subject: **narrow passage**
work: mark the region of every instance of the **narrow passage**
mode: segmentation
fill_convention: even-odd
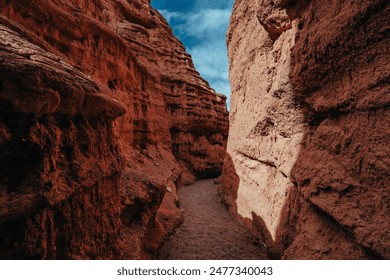
[[[265,259],[265,253],[262,247],[258,245],[254,236],[230,217],[228,211],[220,201],[217,194],[217,185],[213,183],[212,178],[207,180],[200,180],[189,186],[183,187],[178,190],[178,194],[180,198],[180,206],[184,211],[185,220],[181,227],[179,227],[176,233],[170,237],[162,247],[158,255],[158,259],[171,259],[175,260],[186,259],[221,259],[225,260],[234,259]]]

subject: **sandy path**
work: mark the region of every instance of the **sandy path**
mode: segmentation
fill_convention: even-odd
[[[158,259],[265,259],[264,249],[255,244],[255,238],[244,228],[235,222],[229,215],[228,211],[220,201],[217,195],[217,185],[214,184],[212,179],[200,180],[189,186],[183,187],[178,190],[178,195],[180,196],[181,206],[184,210],[185,221],[177,231],[162,247],[158,255]]]

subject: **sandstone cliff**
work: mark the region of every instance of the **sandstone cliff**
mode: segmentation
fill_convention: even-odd
[[[345,259],[390,258],[389,151],[389,60],[389,5],[385,0],[362,1],[331,1],[325,5],[316,1],[306,1],[236,0],[227,37],[232,91],[229,138],[221,185],[219,189],[220,197],[229,206],[231,213],[260,234],[266,244],[270,257],[293,259]]]
[[[197,177],[208,177],[220,174],[227,136],[228,124],[225,97],[214,92],[195,70],[190,56],[186,54],[184,46],[175,38],[167,23],[159,13],[152,8],[148,0],[92,0],[88,1],[62,0],[7,1],[0,0],[0,216],[0,258],[145,258],[159,247],[164,237],[183,220],[182,215],[177,207],[176,185],[191,183]]]

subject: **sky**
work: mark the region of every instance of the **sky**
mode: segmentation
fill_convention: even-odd
[[[229,109],[230,93],[230,84],[228,78],[228,64],[226,44],[226,34],[233,5],[234,0],[151,0],[152,6],[158,10],[166,19],[176,35],[185,46],[187,52],[191,55],[196,68],[203,78],[209,82],[212,88],[228,97],[227,104]]]

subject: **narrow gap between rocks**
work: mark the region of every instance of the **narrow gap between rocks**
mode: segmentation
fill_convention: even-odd
[[[246,259],[250,260],[257,259],[266,259],[266,254],[264,248],[250,232],[232,219],[224,205],[220,202],[217,192],[217,186],[212,179],[197,180],[194,184],[188,186],[182,187],[177,191],[180,198],[180,206],[184,211],[184,222],[177,230],[164,244],[157,255],[157,259],[170,259],[174,260],[187,259],[201,259],[205,260],[212,259],[222,259],[226,260],[233,259]]]

